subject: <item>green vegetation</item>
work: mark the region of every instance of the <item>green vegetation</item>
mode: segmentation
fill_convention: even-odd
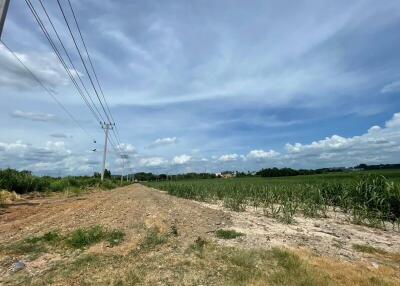
[[[238,237],[244,236],[244,234],[239,232],[237,232],[234,230],[227,230],[219,229],[221,230],[217,230],[216,233],[215,233],[218,238],[225,239],[234,239]]]
[[[83,248],[97,243],[104,240],[108,242],[112,247],[121,243],[125,235],[122,231],[116,230],[109,231],[98,225],[92,227],[85,229],[78,229],[73,232],[67,240],[68,245],[74,248]]]
[[[67,235],[63,235],[56,231],[51,231],[39,236],[32,237],[6,245],[0,247],[0,252],[4,252],[10,254],[25,255],[29,255],[33,258],[37,257],[39,254],[47,252],[51,248],[57,248],[61,249],[66,248],[71,248],[80,249],[100,242],[101,241],[107,241],[110,246],[115,246],[119,244],[123,241],[125,235],[122,231],[116,230],[109,230],[105,229],[101,226],[97,225],[86,229],[78,229]]]
[[[159,229],[157,228],[151,228],[147,233],[145,238],[143,242],[140,245],[141,249],[150,250],[154,249],[155,248],[159,245],[161,245],[167,242],[168,240],[168,236],[164,234],[160,233]]]
[[[103,181],[96,177],[67,177],[63,178],[43,177],[34,176],[28,171],[19,171],[11,169],[0,170],[0,190],[2,189],[20,194],[35,192],[60,192],[65,191],[76,195],[86,190],[98,188],[103,189],[112,189],[122,185],[121,184],[120,179],[107,179]],[[126,182],[122,183],[124,185],[129,184]]]
[[[326,217],[329,209],[335,211],[339,210],[349,215],[355,223],[371,225],[377,227],[385,227],[388,222],[392,223],[393,227],[400,225],[400,172],[395,170],[384,170],[370,173],[346,172],[317,175],[297,176],[278,178],[263,178],[259,177],[226,179],[193,180],[179,181],[149,182],[146,185],[166,191],[172,195],[189,199],[209,202],[223,200],[224,206],[235,211],[242,211],[248,206],[262,209],[265,215],[276,218],[286,223],[292,223],[295,215],[300,213],[308,217]]]

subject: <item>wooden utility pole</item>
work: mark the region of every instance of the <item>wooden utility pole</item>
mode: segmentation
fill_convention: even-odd
[[[1,37],[5,21],[7,13],[10,0],[0,0],[0,40],[1,38]]]

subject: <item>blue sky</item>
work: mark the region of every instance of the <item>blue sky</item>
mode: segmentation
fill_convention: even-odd
[[[82,0],[72,2],[104,91],[119,129],[123,150],[129,154],[129,166],[132,171],[170,172],[240,170],[255,170],[265,167],[315,168],[333,166],[351,166],[361,163],[399,163],[400,153],[400,37],[400,1],[395,1],[239,1],[140,1]],[[0,138],[0,168],[9,167],[32,170],[38,174],[87,174],[100,169],[103,133],[76,92],[49,46],[24,1],[12,1],[2,38],[46,84],[57,92],[57,97],[98,142],[93,143],[21,68],[1,45],[0,50],[0,120],[4,123]],[[56,1],[45,2],[68,49],[73,53],[74,47],[61,18]],[[107,163],[116,174],[121,170],[120,160],[112,152]],[[76,52],[72,58],[84,80],[88,82]],[[39,9],[38,1],[34,0],[33,4]]]

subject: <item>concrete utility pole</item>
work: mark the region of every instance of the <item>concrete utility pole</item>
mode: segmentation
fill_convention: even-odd
[[[121,183],[122,185],[124,173],[125,167],[124,163],[124,159],[128,159],[129,158],[128,155],[124,154],[121,154],[120,156],[122,160],[122,166],[121,179]],[[128,178],[128,173],[127,176]]]
[[[1,38],[1,37],[5,21],[7,13],[10,0],[0,0],[0,40]]]
[[[105,141],[104,145],[103,162],[102,166],[101,181],[105,180],[104,179],[105,167],[106,161],[107,149],[108,137],[108,133],[111,128],[112,131],[113,127],[113,124],[105,123],[103,125],[102,123],[102,128],[105,129]]]

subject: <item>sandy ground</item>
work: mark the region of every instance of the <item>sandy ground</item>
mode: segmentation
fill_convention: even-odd
[[[333,257],[341,260],[350,261],[363,259],[367,256],[356,251],[352,248],[356,244],[366,245],[392,253],[400,253],[400,232],[396,229],[390,227],[385,230],[364,226],[352,224],[349,218],[342,213],[332,212],[328,213],[328,218],[308,218],[297,216],[293,224],[284,224],[275,219],[264,216],[262,210],[248,207],[245,212],[236,212],[230,211],[223,207],[221,203],[212,204],[202,203],[198,204],[217,210],[221,210],[231,218],[232,226],[230,228],[247,235],[238,240],[226,242],[232,246],[255,247],[266,247],[283,246],[297,248],[305,248],[323,256]]]
[[[0,243],[5,245],[29,237],[41,235],[52,230],[57,230],[63,233],[69,233],[77,228],[88,227],[99,224],[107,228],[123,230],[126,234],[125,241],[117,247],[109,248],[101,243],[86,250],[93,253],[124,255],[135,249],[149,228],[156,227],[163,233],[169,233],[174,227],[180,233],[176,244],[185,249],[199,237],[215,242],[221,245],[245,248],[255,248],[288,247],[310,258],[310,264],[327,264],[325,257],[331,258],[340,263],[362,263],[359,269],[366,267],[373,270],[389,265],[393,279],[400,279],[400,255],[393,258],[386,256],[378,257],[372,254],[356,252],[353,248],[353,244],[369,245],[386,251],[391,254],[400,252],[400,233],[392,230],[385,231],[351,224],[342,216],[333,215],[329,218],[321,219],[308,219],[296,216],[296,223],[291,225],[283,224],[274,219],[263,216],[262,212],[250,208],[244,212],[233,212],[225,209],[219,204],[207,204],[174,197],[162,192],[137,184],[108,191],[101,191],[85,194],[78,197],[67,197],[60,195],[42,198],[31,198],[12,204],[0,212]],[[46,254],[35,260],[27,262],[27,271],[33,276],[49,268],[60,260],[71,259],[62,254]],[[21,257],[4,257],[0,252],[0,286],[3,278],[11,277],[11,264]],[[219,229],[234,229],[246,235],[234,240],[223,240],[217,239],[214,232]],[[337,264],[328,263],[330,267],[339,269]],[[171,256],[174,262],[177,256]],[[166,257],[171,254],[167,250]]]

